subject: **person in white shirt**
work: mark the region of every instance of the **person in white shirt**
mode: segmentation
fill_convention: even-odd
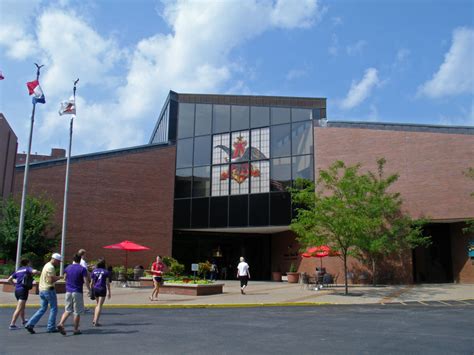
[[[81,258],[80,265],[86,269],[88,272],[88,265],[85,259],[86,254],[86,250],[84,249],[80,249],[77,254],[82,257]]]
[[[241,294],[245,295],[245,289],[247,286],[249,278],[250,280],[249,266],[245,261],[244,257],[240,257],[240,262],[237,267],[237,276],[240,281],[241,290]]]

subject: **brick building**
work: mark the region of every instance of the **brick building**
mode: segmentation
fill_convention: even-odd
[[[14,175],[15,163],[17,148],[17,137],[11,128],[3,114],[0,112],[0,202],[7,198],[13,193],[14,181]]]
[[[71,166],[66,257],[70,258],[73,252],[80,248],[88,249],[91,259],[103,256],[114,265],[122,262],[124,255],[101,247],[127,239],[149,246],[151,252],[129,253],[129,265],[141,264],[147,267],[156,254],[173,255],[189,269],[191,263],[213,259],[232,276],[239,256],[244,254],[252,268],[252,277],[267,280],[273,270],[287,271],[292,262],[297,263],[299,271],[313,272],[318,260],[300,258],[298,245],[288,227],[294,213],[287,189],[297,177],[314,179],[319,169],[327,167],[337,159],[350,164],[360,162],[365,169],[375,169],[377,158],[385,156],[387,173],[398,172],[401,176],[394,188],[402,194],[405,210],[414,217],[425,216],[432,222],[426,229],[433,237],[433,244],[428,248],[419,248],[388,265],[386,282],[474,282],[474,265],[467,252],[468,245],[474,237],[463,234],[461,230],[466,220],[474,217],[474,200],[469,196],[474,184],[463,175],[463,171],[474,164],[474,127],[457,127],[326,121],[326,100],[319,98],[179,94],[170,91],[148,145],[72,157]],[[66,159],[32,163],[30,171],[30,192],[36,194],[46,193],[56,201],[58,226],[61,221]],[[368,270],[354,260],[350,260],[350,267],[354,282],[360,282]],[[324,263],[329,272],[342,275],[342,264],[338,258],[325,258]],[[17,166],[16,191],[20,192],[24,166]]]

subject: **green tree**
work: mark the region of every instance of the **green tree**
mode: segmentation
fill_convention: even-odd
[[[466,233],[474,233],[474,219],[473,219],[466,222],[467,223],[467,227],[463,229],[463,232]],[[473,180],[474,180],[474,167],[471,167],[466,171],[463,173],[469,178]],[[471,197],[473,197],[474,199],[474,191],[472,192],[471,193]]]
[[[58,229],[52,220],[54,213],[54,204],[50,200],[28,196],[26,197],[25,211],[24,230],[22,248],[22,255],[28,255],[34,263],[42,262],[44,255],[50,252],[53,247],[57,247],[59,236]],[[20,210],[20,204],[11,198],[5,201],[1,204],[0,221],[0,247],[4,258],[14,260],[16,256]]]
[[[347,257],[355,254],[358,240],[362,238],[370,221],[365,207],[361,202],[366,201],[370,190],[368,177],[359,173],[360,165],[347,166],[341,161],[337,161],[326,170],[320,170],[316,186],[310,181],[297,179],[295,188],[291,189],[293,201],[297,208],[297,217],[293,219],[290,227],[298,236],[297,241],[304,246],[328,245],[333,249],[339,252],[344,265],[344,274],[347,275]],[[347,277],[345,277],[345,294],[348,294],[348,284]]]
[[[389,191],[390,187],[398,180],[399,174],[393,174],[386,177],[384,173],[385,158],[377,159],[377,174],[369,171],[366,175],[369,180],[368,188],[370,189],[365,201],[360,201],[360,205],[365,206],[367,218],[367,230],[356,242],[356,252],[358,259],[369,265],[372,270],[372,280],[374,287],[377,281],[377,264],[385,257],[396,252],[414,248],[421,245],[427,246],[430,242],[430,236],[423,236],[423,230],[424,220],[414,220],[409,216],[403,213],[402,208],[402,200],[399,193]]]
[[[293,202],[297,205],[297,217],[292,221],[291,228],[298,236],[298,241],[304,246],[315,246],[327,244],[333,249],[339,252],[344,264],[344,272],[347,276],[347,256],[353,256],[371,266],[373,275],[376,275],[377,262],[385,256],[402,249],[410,248],[428,243],[429,237],[422,237],[422,221],[414,221],[401,210],[402,201],[399,193],[392,193],[387,191],[398,178],[396,173],[385,178],[384,171],[385,159],[378,159],[378,173],[369,172],[364,174],[360,172],[361,165],[346,166],[344,162],[338,160],[326,170],[320,170],[316,186],[311,181],[305,180],[297,180],[295,188],[291,189]],[[345,277],[345,293],[348,293],[347,277]]]

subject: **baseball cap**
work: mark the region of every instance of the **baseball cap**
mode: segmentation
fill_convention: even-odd
[[[57,261],[62,261],[62,256],[60,254],[56,253],[55,252],[52,256],[52,259],[59,260]]]

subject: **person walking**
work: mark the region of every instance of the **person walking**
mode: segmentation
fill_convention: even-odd
[[[82,334],[79,328],[80,324],[80,317],[82,313],[84,313],[83,286],[85,282],[86,286],[90,293],[90,286],[88,282],[88,274],[86,269],[80,264],[81,260],[81,255],[75,254],[73,258],[73,264],[69,265],[64,271],[66,284],[65,307],[65,311],[62,316],[60,322],[57,326],[58,331],[63,335],[66,335],[66,331],[64,325],[65,321],[67,320],[71,313],[74,313],[74,329],[73,334],[76,335]]]
[[[240,262],[237,267],[237,276],[240,281],[241,293],[241,294],[245,295],[245,289],[247,286],[249,278],[250,280],[249,266],[245,261],[244,257],[240,257]]]
[[[158,299],[159,289],[163,282],[163,272],[165,269],[165,265],[162,261],[161,256],[157,256],[155,262],[153,262],[150,272],[151,272],[153,276],[154,288],[151,296],[149,297],[150,301],[157,301]]]
[[[39,294],[41,302],[41,306],[37,311],[30,319],[25,326],[25,328],[30,334],[35,334],[34,327],[46,312],[49,304],[50,310],[47,326],[47,332],[52,333],[59,332],[56,326],[57,306],[57,297],[54,284],[63,277],[61,276],[56,276],[55,267],[59,266],[63,256],[57,253],[53,253],[50,261],[44,265],[41,273],[39,287]]]
[[[14,330],[18,329],[16,322],[19,316],[21,317],[23,326],[27,323],[25,316],[25,309],[29,294],[29,290],[31,289],[33,282],[33,275],[40,274],[40,272],[32,268],[28,259],[25,259],[20,261],[20,268],[13,273],[7,280],[10,284],[14,284],[13,280],[16,280],[15,289],[15,296],[17,300],[17,306],[12,316],[9,328],[10,330]]]
[[[91,291],[94,296],[96,300],[97,304],[95,308],[93,322],[92,321],[93,326],[97,327],[101,326],[99,319],[102,311],[102,307],[105,301],[107,295],[109,300],[111,297],[110,278],[108,270],[106,268],[106,263],[104,259],[100,259],[95,268],[91,273]]]
[[[79,249],[77,253],[81,258],[80,261],[80,265],[86,269],[88,271],[89,271],[88,268],[89,267],[87,262],[85,258],[86,258],[86,253],[87,253],[85,249]]]

